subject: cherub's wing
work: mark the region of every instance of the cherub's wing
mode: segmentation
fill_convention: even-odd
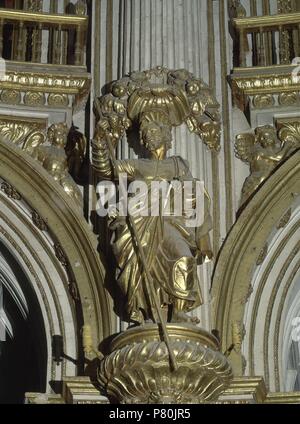
[[[245,133],[237,135],[235,145],[235,153],[238,158],[244,162],[248,163],[252,160],[251,159],[254,149],[255,142],[255,137],[253,134],[249,133]]]

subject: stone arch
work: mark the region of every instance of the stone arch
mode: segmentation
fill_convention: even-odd
[[[220,331],[224,351],[229,349],[231,361],[236,375],[263,376],[270,391],[287,391],[288,356],[291,346],[291,332],[293,320],[299,311],[295,305],[295,299],[300,299],[300,241],[300,152],[298,151],[277,169],[254,196],[242,212],[228,236],[219,255],[213,278],[212,293],[214,316],[214,327]]]
[[[91,325],[94,346],[112,333],[111,312],[110,300],[104,287],[105,270],[97,251],[97,239],[72,201],[39,164],[11,143],[0,141],[0,240],[12,254],[31,283],[37,296],[42,313],[47,337],[48,366],[47,381],[60,381],[66,376],[74,376],[81,372],[79,365],[83,363],[80,332],[83,324]],[[75,361],[66,360],[59,366],[53,363],[51,355],[51,339],[54,334],[63,336],[65,354]]]

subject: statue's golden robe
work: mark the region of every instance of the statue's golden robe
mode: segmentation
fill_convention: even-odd
[[[204,222],[199,228],[186,227],[186,216],[151,216],[150,210],[147,216],[132,216],[147,259],[147,265],[152,277],[155,291],[162,306],[172,304],[177,311],[188,312],[203,303],[197,273],[197,257],[201,256],[201,240],[207,238],[211,227],[211,219],[209,213],[209,199],[206,193],[204,199]],[[117,216],[112,220],[111,227],[114,231],[112,244],[118,267],[117,272],[117,280],[127,300],[127,310],[130,320],[138,322],[155,317],[155,308],[144,277],[144,271],[130,225],[124,217]],[[189,169],[187,162],[180,157],[173,157],[163,160],[152,160],[142,159],[117,161],[117,175],[123,173],[127,175],[129,181],[144,181],[148,186],[148,198],[150,199],[150,186],[152,181],[194,181]],[[105,178],[111,177],[113,172],[109,161],[107,152],[102,151],[102,155],[98,156],[98,172]],[[144,199],[141,199],[141,204],[145,205]],[[171,196],[175,193],[171,190],[169,195]]]

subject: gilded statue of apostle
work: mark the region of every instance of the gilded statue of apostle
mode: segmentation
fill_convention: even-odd
[[[190,227],[186,225],[187,217],[183,215],[155,216],[148,214],[140,214],[131,216],[145,254],[147,266],[151,276],[151,283],[160,305],[169,322],[199,322],[186,314],[203,303],[197,272],[197,264],[212,256],[209,234],[212,225],[209,210],[209,198],[206,192],[203,197],[204,219],[199,227]],[[112,160],[108,144],[108,139],[114,147],[121,134],[113,130],[113,122],[107,123],[99,122],[93,142],[93,166],[100,179],[118,180],[118,174],[126,174],[129,181],[144,181],[149,189],[153,181],[180,182],[188,181],[195,182],[187,162],[179,156],[166,157],[172,144],[171,123],[168,114],[163,110],[155,109],[142,112],[140,119],[140,140],[146,153],[144,158],[127,160]],[[110,227],[113,231],[112,246],[117,264],[116,279],[126,299],[126,310],[129,321],[142,324],[146,321],[158,321],[152,297],[149,293],[148,283],[130,225],[130,220],[116,214],[111,220]],[[194,192],[192,202],[196,201]],[[175,193],[171,190],[169,196]],[[144,207],[150,207],[146,202]]]

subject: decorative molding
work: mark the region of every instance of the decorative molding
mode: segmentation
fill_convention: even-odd
[[[7,61],[7,65],[6,74],[1,78],[0,85],[0,89],[1,93],[0,98],[3,103],[12,105],[21,104],[23,96],[25,106],[38,107],[47,104],[52,107],[66,107],[69,103],[69,99],[76,112],[84,108],[90,89],[91,79],[90,75],[86,72],[84,67],[76,66],[35,64],[31,64],[19,62]]]
[[[281,229],[285,227],[287,225],[291,218],[292,213],[292,209],[290,207],[287,212],[283,215],[279,222],[278,221],[277,229]]]
[[[252,294],[254,289],[253,288],[252,284],[250,283],[247,291],[245,295],[245,297],[244,295],[241,301],[241,304],[244,305],[247,303],[250,298],[250,297]]]
[[[244,325],[241,321],[234,321],[231,326],[232,330],[232,344],[236,353],[240,353],[241,351],[242,343],[246,333]]]
[[[62,265],[66,268],[70,265],[69,264],[66,256],[60,244],[56,243],[54,246],[55,255]]]
[[[258,266],[262,265],[268,253],[268,247],[269,249],[268,243],[266,243],[260,253],[257,259],[256,264]]]
[[[22,197],[13,186],[6,182],[3,182],[1,185],[1,190],[5,192],[5,193],[8,197],[13,199],[16,200],[21,200],[22,198]]]
[[[34,106],[32,107],[44,106],[46,103],[46,98],[45,93],[41,92],[26,92],[24,96],[24,104],[27,106]]]
[[[51,93],[48,97],[48,104],[49,106],[58,107],[67,107],[69,102],[69,99],[67,95],[65,94],[55,93]]]
[[[284,288],[283,296],[281,297],[278,309],[278,313],[276,318],[275,329],[275,334],[273,346],[274,346],[275,376],[275,383],[277,390],[279,390],[280,384],[279,356],[279,347],[281,346],[280,333],[280,327],[282,324],[282,314],[285,304],[285,300],[289,290],[290,290],[291,286],[299,274],[300,266],[300,260],[298,260],[292,271],[289,276],[286,284]],[[289,256],[290,261],[294,259],[297,255],[299,251],[300,247],[300,243],[298,243],[292,251],[290,257]]]
[[[275,100],[273,95],[271,94],[258,94],[260,95],[255,95],[253,99],[253,105],[255,108],[259,108],[261,109],[273,107],[275,104]]]
[[[246,111],[249,101],[250,96],[275,95],[279,95],[281,104],[288,105],[296,98],[298,103],[299,101],[300,83],[294,81],[292,73],[295,67],[294,65],[274,65],[274,66],[243,68],[234,68],[232,73],[229,77],[229,81],[231,85],[234,100],[237,105],[242,111]]]
[[[48,232],[49,229],[47,224],[47,220],[45,220],[39,215],[37,211],[32,211],[32,221],[37,228],[42,231]]]
[[[288,106],[293,106],[297,105],[298,102],[299,104],[299,93],[295,92],[292,91],[292,92],[283,93],[279,94],[278,98],[278,102],[280,106],[285,106],[290,107]]]
[[[21,103],[22,94],[19,91],[10,89],[6,89],[1,91],[1,102],[5,104],[17,105]]]

